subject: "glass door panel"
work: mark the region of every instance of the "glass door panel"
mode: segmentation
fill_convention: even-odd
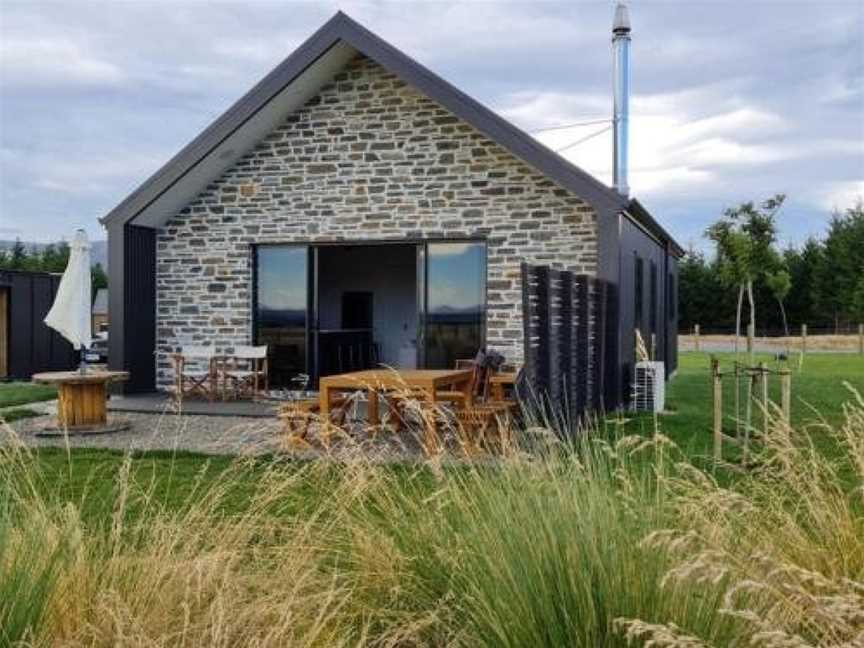
[[[473,358],[484,343],[486,290],[486,247],[484,242],[462,242],[458,243],[430,243],[427,247],[425,334],[425,367],[430,368],[452,368],[457,359]]]
[[[297,387],[296,376],[308,373],[307,341],[308,307],[308,248],[293,246],[261,246],[256,249],[255,339],[257,344],[269,346],[269,368],[272,385],[282,387]]]

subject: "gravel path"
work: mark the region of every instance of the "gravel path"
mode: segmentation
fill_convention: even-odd
[[[43,412],[42,416],[18,420],[9,424],[0,424],[0,443],[14,443],[16,439],[32,447],[64,447],[81,448],[101,448],[123,451],[176,450],[223,455],[247,455],[279,453],[288,453],[293,456],[313,458],[325,455],[331,458],[349,458],[361,451],[366,458],[375,461],[411,461],[423,458],[422,449],[417,439],[410,433],[397,434],[390,432],[371,435],[360,425],[353,427],[351,434],[330,439],[326,449],[314,427],[310,431],[308,445],[285,445],[281,421],[274,418],[262,418],[196,415],[180,415],[169,412],[158,414],[132,413],[108,413],[111,420],[122,419],[131,423],[131,428],[125,431],[102,434],[61,436],[38,436],[39,432],[55,421],[56,405],[55,401],[28,405],[32,409]]]

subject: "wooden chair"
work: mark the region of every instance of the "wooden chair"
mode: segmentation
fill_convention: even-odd
[[[225,360],[220,372],[223,383],[223,391],[230,391],[233,398],[251,397],[254,402],[261,393],[269,390],[269,376],[267,352],[269,347],[265,346],[236,346],[232,355]]]
[[[490,372],[479,366],[472,360],[456,360],[455,369],[472,369],[472,378],[466,390],[462,391],[453,388],[446,390],[437,392],[436,396],[438,400],[452,404],[457,407],[465,407],[469,401],[467,397],[470,393],[472,400],[481,400],[488,397]]]
[[[494,432],[503,447],[507,442],[503,435],[510,428],[512,411],[516,404],[509,402],[489,402],[477,404],[464,408],[455,410],[454,414],[460,430],[460,441],[468,454],[472,453],[486,445],[489,440],[490,433]]]
[[[322,423],[320,416],[320,404],[318,399],[299,399],[301,400],[290,401],[280,408],[278,416],[283,423],[283,429],[286,445],[297,446],[301,445],[312,446],[307,437],[311,426],[316,423]],[[349,405],[349,399],[338,395],[331,403],[330,418],[329,423],[339,428],[343,427],[346,421]],[[325,441],[325,445],[329,445],[329,441]]]
[[[180,353],[172,355],[175,374],[175,391],[174,396],[179,400],[187,396],[201,395],[211,401],[215,398],[217,390],[216,355],[214,346],[183,346]]]

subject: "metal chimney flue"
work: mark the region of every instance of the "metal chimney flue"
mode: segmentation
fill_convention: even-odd
[[[613,180],[614,188],[624,196],[629,195],[628,170],[629,140],[630,65],[630,56],[631,30],[627,6],[623,3],[618,3],[615,10],[612,44],[613,48],[613,120],[614,142],[614,165]]]

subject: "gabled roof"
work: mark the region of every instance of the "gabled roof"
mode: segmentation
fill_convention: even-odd
[[[145,226],[156,227],[182,208],[282,121],[289,114],[303,105],[349,60],[358,53],[364,54],[462,119],[548,177],[588,202],[601,214],[621,211],[628,206],[628,199],[599,181],[427,69],[344,14],[340,11],[295,51],[181,151],[101,220],[104,226],[133,222]]]

